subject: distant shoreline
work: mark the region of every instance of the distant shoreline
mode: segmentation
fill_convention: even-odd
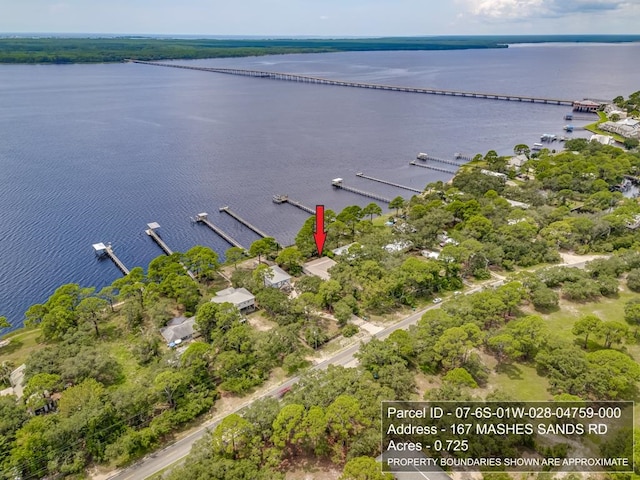
[[[486,49],[507,48],[511,45],[562,43],[580,44],[593,43],[605,44],[639,42],[640,35],[604,35],[470,36],[404,37],[370,38],[195,38],[178,38],[167,36],[93,36],[87,33],[85,37],[74,35],[64,36],[56,34],[0,34],[0,64],[65,64],[88,63],[116,63],[131,59],[151,61],[156,60],[180,60],[241,57],[288,54],[345,52],[352,51],[409,51]]]

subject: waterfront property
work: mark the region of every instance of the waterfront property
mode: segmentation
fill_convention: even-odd
[[[604,122],[599,124],[598,127],[601,130],[617,134],[623,137],[633,139],[640,139],[640,120],[629,118],[625,118],[616,122],[610,121]]]
[[[585,99],[585,100],[573,102],[573,110],[577,112],[582,112],[595,113],[604,108],[607,102],[599,102],[591,100]]]
[[[236,307],[241,313],[247,313],[253,311],[255,308],[255,296],[245,288],[236,288],[230,287],[226,289],[218,291],[211,301],[218,304],[226,303],[230,303]]]

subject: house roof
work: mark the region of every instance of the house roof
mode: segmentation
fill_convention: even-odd
[[[195,317],[186,318],[184,317],[178,317],[171,320],[166,327],[160,329],[160,332],[167,342],[170,343],[192,336],[194,333]]]
[[[332,267],[337,264],[334,260],[328,257],[322,257],[305,263],[303,266],[303,271],[306,273],[317,276],[325,280],[329,280],[330,276],[328,270]]]
[[[292,277],[288,274],[278,266],[275,265],[268,268],[274,275],[270,278],[265,276],[265,283],[272,285],[277,284],[289,281]]]
[[[229,288],[216,292],[216,296],[211,299],[211,301],[218,304],[227,302],[237,306],[245,302],[255,300],[255,296],[249,292],[246,288],[237,288],[229,287]]]

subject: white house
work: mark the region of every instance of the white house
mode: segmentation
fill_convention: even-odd
[[[245,288],[237,288],[229,287],[229,288],[216,292],[216,296],[211,299],[211,301],[218,304],[225,303],[230,303],[236,307],[241,312],[253,311],[255,307],[255,296]]]
[[[283,288],[290,287],[291,276],[288,274],[278,266],[275,265],[268,268],[268,272],[264,279],[265,286],[276,288]]]
[[[595,141],[600,143],[604,145],[614,145],[615,141],[613,137],[606,135],[594,134],[590,137],[589,141]]]

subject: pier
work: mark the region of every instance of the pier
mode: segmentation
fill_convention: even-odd
[[[156,222],[151,223],[147,224],[148,228],[145,232],[153,239],[168,256],[170,256],[174,253],[155,231],[157,229],[161,226]],[[196,276],[189,270],[183,265],[188,275],[194,280],[196,280]]]
[[[392,186],[398,188],[418,193],[422,193],[424,191],[416,188],[401,185],[396,183],[373,177],[368,176],[362,173],[363,172],[359,172],[355,174],[358,177],[373,181]]]
[[[279,204],[288,203],[295,207],[296,207],[308,213],[313,215],[316,213],[314,209],[292,199],[287,195],[278,194],[273,196],[273,202]]]
[[[208,214],[205,212],[198,214],[195,218],[196,222],[202,223],[208,227],[214,232],[230,244],[235,247],[243,249],[245,248],[241,244],[212,223],[208,218]]]
[[[410,162],[410,165],[417,166],[423,168],[425,168],[437,171],[444,173],[453,174],[451,175],[456,174],[456,171],[455,171],[448,169],[437,167],[430,165],[429,165],[418,163],[414,160]]]
[[[93,245],[94,250],[97,256],[105,255],[109,257],[120,270],[124,275],[128,275],[130,272],[128,268],[124,264],[115,254],[113,251],[111,244],[98,243]]]
[[[506,94],[427,88],[389,85],[337,80],[289,73],[231,68],[212,68],[136,60],[128,60],[134,63],[149,65],[217,73],[296,82],[370,89],[412,93],[461,97],[495,100],[570,106],[575,107],[574,103],[579,103],[572,100],[553,98]]]
[[[388,205],[392,200],[386,197],[373,193],[347,186],[343,184],[343,178],[336,178],[332,180],[332,186],[336,188],[340,188],[344,190],[377,200],[387,203]]]
[[[261,230],[257,227],[247,221],[231,210],[228,206],[223,206],[225,207],[220,207],[220,211],[226,213],[248,228],[253,231],[260,236],[264,238],[272,237]]]
[[[427,161],[438,162],[440,163],[447,164],[459,167],[462,165],[460,163],[452,160],[447,160],[434,157],[430,156],[426,154],[420,154],[416,157],[418,160]],[[464,159],[466,157],[460,156],[456,156],[456,158],[460,159]]]

